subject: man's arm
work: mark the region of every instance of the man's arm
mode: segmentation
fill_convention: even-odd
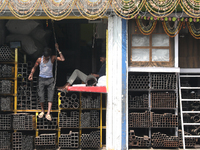
[[[59,47],[57,43],[56,42],[55,47],[58,52],[60,56],[61,57],[57,57],[57,60],[60,61],[65,61],[64,55],[63,57],[61,50],[60,52]],[[55,58],[53,59],[56,59],[56,55]]]
[[[28,80],[33,80],[33,75],[37,67],[41,62],[41,58],[38,58],[34,66],[31,71],[30,76],[29,74]]]

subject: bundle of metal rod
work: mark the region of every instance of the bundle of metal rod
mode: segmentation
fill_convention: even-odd
[[[81,97],[81,108],[100,108],[100,96],[96,97],[96,99],[93,99],[92,96],[86,96],[88,97],[82,96]]]
[[[61,112],[59,116],[60,120],[59,122],[59,126],[60,128],[71,127],[78,127],[79,125],[79,112],[77,111],[71,111],[70,114],[70,116],[67,116],[67,112]]]
[[[28,63],[18,63],[18,78],[27,78],[29,74],[28,73]]]
[[[3,94],[11,94],[12,84],[10,80],[1,80],[0,83],[0,93]]]
[[[90,127],[99,127],[99,119],[100,121],[99,116],[99,112],[96,110],[91,110],[90,113]]]
[[[148,111],[143,112],[145,113],[141,113],[135,112],[129,113],[129,127],[149,127],[151,126],[150,119],[150,112]]]
[[[151,88],[154,89],[176,89],[177,87],[176,83],[177,79],[176,74],[151,74]]]
[[[129,146],[138,147],[150,147],[151,143],[151,139],[147,136],[145,135],[142,137],[136,136],[134,130],[130,130],[129,133]]]
[[[11,148],[11,134],[9,132],[5,131],[0,131],[0,149],[3,150],[10,150]]]
[[[11,128],[12,121],[11,116],[11,114],[0,114],[0,130],[10,130]]]
[[[191,137],[192,138],[188,137],[190,138],[185,138],[185,147],[187,148],[191,147],[195,147],[196,145],[196,140],[198,139]],[[182,140],[183,142],[182,137],[182,131],[180,128],[178,131],[179,145],[179,147],[183,147],[183,143]],[[186,132],[183,133],[186,135],[192,135],[190,133]]]
[[[35,115],[30,114],[26,113],[16,113],[18,114],[13,114],[13,129],[16,130],[34,130],[36,125],[35,120]]]
[[[81,127],[90,127],[90,112],[82,112],[81,115]]]
[[[56,133],[53,133],[49,134],[40,134],[39,136],[35,137],[35,146],[52,146],[56,145],[56,137],[57,137]]]
[[[100,148],[100,131],[94,131],[90,132],[90,134],[82,134],[81,137],[81,148]]]
[[[56,129],[57,127],[57,117],[52,117],[52,121],[48,121],[47,119],[43,117],[44,118],[38,118],[37,116],[37,129],[49,130],[50,129]]]
[[[0,61],[13,61],[14,59],[14,52],[8,47],[10,46],[1,46],[0,49]]]
[[[3,64],[5,65],[0,65],[0,77],[14,77],[14,67],[10,66],[11,65]]]
[[[174,92],[151,92],[152,108],[176,108],[176,93]]]
[[[162,134],[159,132],[155,133],[153,133],[152,136],[152,147],[178,147],[179,145],[179,141],[178,136],[167,136],[166,134]]]
[[[12,97],[1,97],[0,101],[0,105],[1,109],[0,110],[5,111],[9,111],[13,109],[13,104]]]
[[[34,149],[33,144],[33,140],[34,140],[33,136],[27,135],[23,135],[23,133],[21,132],[15,132],[12,134],[13,146],[13,150],[32,150]]]
[[[78,94],[74,94],[76,93],[66,95],[64,92],[61,92],[61,96],[60,97],[61,103],[60,108],[71,108],[78,109],[79,107],[79,99],[77,95]]]
[[[146,94],[141,95],[143,96],[137,96],[131,97],[133,96],[129,95],[129,108],[148,108],[148,95]]]
[[[172,114],[172,113],[156,114],[153,112],[151,112],[152,114],[151,113],[152,117],[152,127],[178,127],[178,115]]]
[[[59,138],[59,147],[62,148],[78,148],[79,146],[79,139],[78,132],[74,132],[70,131],[69,134],[61,134]]]
[[[139,75],[137,76],[133,75],[129,75],[128,82],[129,83],[128,86],[129,89],[149,89],[149,76],[147,75]]]

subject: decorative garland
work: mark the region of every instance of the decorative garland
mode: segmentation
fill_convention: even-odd
[[[110,4],[110,0],[97,0],[94,2],[93,2],[89,0],[77,0],[76,5],[76,6],[83,17],[84,17],[89,20],[94,20],[98,18],[101,18],[107,10]]]
[[[44,11],[47,15],[48,16],[52,19],[55,20],[61,20],[65,18],[70,14],[73,9],[75,5],[76,0],[63,0],[56,2],[58,1],[52,0],[42,0],[42,7]]]
[[[197,30],[193,22],[187,22],[187,24],[189,31],[194,38],[196,39],[200,39],[200,28],[198,29]]]
[[[149,0],[147,1],[145,6],[149,13],[151,13],[152,16],[157,17],[165,17],[171,14],[177,7],[180,1],[181,0]]]
[[[172,38],[173,37],[175,37],[180,31],[182,27],[183,23],[184,22],[179,21],[175,22],[174,23],[173,27],[170,26],[169,21],[164,21],[162,22],[163,28],[164,30],[167,35]],[[177,23],[179,24],[176,24]]]
[[[181,0],[180,5],[184,12],[189,16],[195,18],[199,18],[200,16],[200,0]]]
[[[142,34],[146,35],[150,35],[154,30],[156,26],[157,22],[157,20],[149,20],[149,24],[146,26],[144,25],[141,19],[136,19],[136,22],[139,29]]]
[[[0,13],[3,9],[4,11],[4,9],[8,2],[8,0],[0,0]]]
[[[18,18],[21,19],[27,19],[31,17],[33,14],[34,16],[35,10],[36,12],[38,8],[40,3],[40,0],[9,0],[8,3],[8,7],[13,15]]]
[[[146,0],[128,0],[130,1],[122,0],[112,0],[112,1],[111,5],[115,13],[120,17],[124,19],[131,19],[135,17],[141,10],[144,6],[146,2]]]

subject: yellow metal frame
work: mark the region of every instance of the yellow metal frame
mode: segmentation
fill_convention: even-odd
[[[18,66],[18,48],[15,48],[15,72],[14,87],[14,113],[17,113],[17,72],[18,68],[17,70]]]

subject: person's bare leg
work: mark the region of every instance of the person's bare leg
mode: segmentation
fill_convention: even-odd
[[[46,115],[50,115],[51,108],[52,106],[52,102],[48,102],[48,111]]]
[[[42,102],[41,104],[40,102],[41,108],[41,112],[45,113],[43,112],[45,112],[44,107],[44,102]]]

